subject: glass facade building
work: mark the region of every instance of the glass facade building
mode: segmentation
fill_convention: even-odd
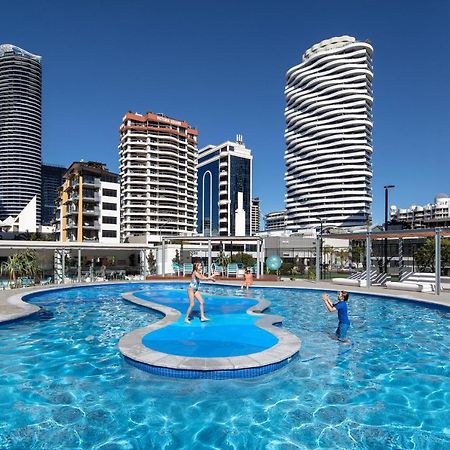
[[[198,181],[198,233],[204,236],[218,236],[251,235],[252,187],[252,158],[251,151],[245,147],[239,134],[236,142],[228,141],[218,146],[210,145],[200,150],[197,169]]]
[[[56,203],[58,196],[58,191],[64,181],[64,175],[67,169],[64,167],[43,164],[41,172],[41,221],[42,225],[51,225],[55,219],[56,207]]]

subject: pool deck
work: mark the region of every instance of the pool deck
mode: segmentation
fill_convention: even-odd
[[[296,281],[255,281],[254,287],[300,288],[336,291],[344,289],[350,292],[354,292],[391,297],[450,307],[450,292],[443,292],[439,295],[432,293],[411,292],[398,290],[391,290],[381,287],[371,287],[370,289],[358,287],[337,285],[330,282],[322,281],[317,283],[312,281],[302,280]],[[115,281],[110,283],[89,283],[43,286],[39,286],[9,290],[4,290],[0,291],[0,323],[12,321],[28,316],[38,311],[40,307],[21,301],[22,296],[37,291],[57,288],[100,285],[107,284],[130,283],[129,281],[119,282]],[[241,285],[242,280],[220,280],[217,284],[225,284],[239,286]],[[172,279],[167,278],[166,282],[186,282],[187,279]],[[153,282],[165,282],[160,279]]]

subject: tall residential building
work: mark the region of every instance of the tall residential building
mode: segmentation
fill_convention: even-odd
[[[37,222],[40,223],[41,187],[41,57],[30,53],[16,46],[3,43],[0,47],[0,214],[0,220],[18,216],[36,195],[37,207]]]
[[[159,240],[162,235],[170,236],[191,235],[195,234],[197,215],[197,176],[196,172],[197,154],[197,140],[198,132],[186,122],[150,112],[143,115],[129,112],[123,118],[120,128],[120,143],[119,147],[121,186],[121,230],[122,240],[126,241],[133,237],[144,237],[148,242]]]
[[[50,225],[55,221],[56,207],[56,203],[59,189],[62,185],[64,175],[67,169],[65,167],[43,164],[41,168],[41,221],[42,225]]]
[[[293,230],[318,226],[320,218],[324,224],[336,226],[355,226],[367,223],[370,218],[372,197],[371,185],[372,177],[372,57],[373,49],[369,42],[360,42],[350,36],[341,36],[322,41],[306,51],[300,64],[289,69],[287,73],[285,118],[286,122],[285,180],[286,190],[287,228]]]
[[[412,229],[421,228],[425,228],[446,227],[450,226],[450,197],[446,194],[441,193],[436,195],[433,203],[429,203],[425,205],[413,205],[408,208],[397,208],[396,206],[392,205],[390,209],[390,218],[391,222],[398,222],[406,224]]]
[[[118,175],[110,172],[104,164],[96,162],[81,162],[73,162],[64,175],[64,184],[60,187],[59,196],[57,227],[56,231],[60,234],[60,241],[90,241],[115,243],[120,242],[120,187]]]
[[[236,142],[227,141],[217,146],[209,145],[199,151],[197,168],[198,180],[198,233],[204,236],[251,236],[252,178],[252,159],[251,150],[246,148],[242,139],[242,135],[237,135]]]
[[[264,216],[265,226],[265,230],[270,231],[281,230],[285,230],[286,228],[287,214],[287,210],[279,210],[281,211],[276,211],[268,213]]]
[[[257,197],[252,199],[251,218],[251,234],[254,235],[260,231],[260,199]]]

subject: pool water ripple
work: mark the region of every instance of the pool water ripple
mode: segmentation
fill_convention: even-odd
[[[152,291],[134,292],[133,295],[137,298],[177,310],[182,314],[176,322],[169,324],[164,327],[150,332],[143,336],[142,341],[143,345],[152,350],[171,355],[194,357],[225,357],[246,355],[261,352],[272,347],[278,343],[278,338],[271,333],[257,326],[256,322],[262,318],[258,316],[252,316],[247,313],[248,309],[257,305],[257,300],[240,296],[230,296],[205,294],[204,299],[208,306],[208,322],[201,323],[196,310],[191,316],[191,321],[188,325],[184,321],[184,315],[186,307],[186,293],[181,290],[170,291],[162,289],[153,289]]]
[[[318,293],[256,288],[244,294],[234,288],[205,286],[205,292],[213,295],[247,295],[251,298],[264,297],[272,301],[269,313],[284,316],[283,326],[302,339],[300,357],[278,371],[254,379],[210,380],[171,379],[154,376],[129,366],[118,353],[117,342],[125,333],[159,319],[162,315],[121,300],[121,294],[130,290],[151,289],[148,285],[130,287],[120,285],[43,294],[34,301],[55,314],[50,320],[29,319],[0,326],[0,449],[54,449],[58,448],[89,449],[191,449],[195,448],[246,449],[299,449],[320,448],[346,449],[442,449],[450,447],[449,314],[444,310],[425,307],[418,304],[351,294],[349,309],[352,326],[348,333],[353,345],[348,349],[329,337],[336,327],[336,316],[326,313]]]

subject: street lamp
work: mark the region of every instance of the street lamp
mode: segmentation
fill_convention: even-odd
[[[389,189],[394,188],[395,188],[395,185],[386,185],[384,186],[385,194],[385,214],[384,231],[388,231],[388,195]],[[384,240],[384,273],[387,274],[387,268],[388,248],[388,240],[386,237]]]

